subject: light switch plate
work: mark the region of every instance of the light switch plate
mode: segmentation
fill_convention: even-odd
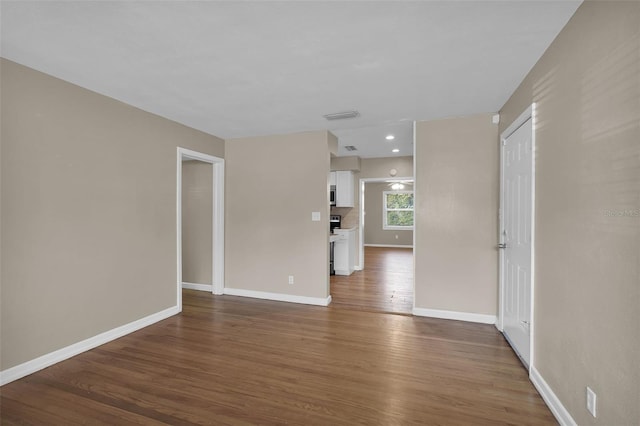
[[[312,212],[311,219],[313,221],[319,221],[321,220],[321,216],[320,212]]]

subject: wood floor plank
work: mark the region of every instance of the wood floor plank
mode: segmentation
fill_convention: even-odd
[[[0,388],[0,417],[2,424],[262,424],[351,425],[355,424],[528,425],[556,424],[553,417],[529,381],[525,371],[498,331],[492,326],[426,318],[300,305],[210,294],[184,290],[182,313]]]
[[[411,314],[413,306],[413,250],[409,248],[365,247],[364,254],[364,269],[353,273],[349,276],[331,276],[330,283],[330,292],[332,296],[331,307],[336,308],[382,312],[390,312],[400,314]]]

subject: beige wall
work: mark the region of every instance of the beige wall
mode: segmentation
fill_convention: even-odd
[[[213,250],[212,246],[213,190],[213,165],[200,161],[183,161],[182,166],[182,281],[187,283],[212,284],[212,260]]]
[[[383,192],[391,190],[388,183],[382,182],[369,182],[365,184],[365,212],[364,243],[374,245],[398,245],[413,246],[413,230],[383,230]],[[409,184],[404,184],[406,192],[413,190],[413,186]]]
[[[413,156],[404,156],[400,157],[394,157],[374,158],[362,159],[361,164],[361,169],[360,178],[387,178],[391,177],[389,173],[390,169],[396,169],[397,173],[396,177],[413,177]]]
[[[531,102],[536,102],[536,189],[534,365],[579,425],[638,425],[640,421],[640,217],[640,121],[640,2],[598,2],[586,1],[580,8],[501,111],[503,131]],[[595,420],[586,410],[585,386],[590,386],[598,396],[598,415]]]
[[[357,156],[349,156],[347,157],[332,157],[330,165],[331,171],[341,171],[350,170],[356,172],[360,171],[361,158]]]
[[[416,129],[415,224],[415,307],[471,313],[497,315],[497,261],[498,165],[498,127],[492,124],[490,113],[475,116],[417,123]]]
[[[291,134],[227,140],[226,147],[226,207],[225,260],[226,287],[249,290],[321,298],[328,297],[328,176],[330,164],[329,146],[331,134],[321,131]],[[317,222],[310,221],[313,210],[321,213],[321,220]],[[294,275],[295,285],[288,285],[288,275]]]
[[[180,146],[220,157],[224,156],[224,144],[221,140],[3,59],[1,63],[1,186],[2,268],[1,275],[1,365],[2,370],[176,305],[176,147]]]
[[[328,147],[330,155],[330,163],[334,158],[338,151],[338,139],[333,133],[329,132],[328,133]]]

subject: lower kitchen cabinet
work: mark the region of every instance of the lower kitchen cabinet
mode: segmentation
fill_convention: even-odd
[[[355,228],[350,229],[337,229],[333,231],[338,237],[338,238],[334,245],[334,267],[336,275],[350,275],[354,272],[355,266],[355,253],[356,247]]]

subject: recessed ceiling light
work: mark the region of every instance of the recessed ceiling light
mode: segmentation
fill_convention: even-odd
[[[396,148],[397,149],[393,149],[392,152],[394,153],[398,153],[400,150]]]
[[[390,134],[391,135],[388,135],[384,138],[387,140],[394,140],[395,138],[395,136]]]

